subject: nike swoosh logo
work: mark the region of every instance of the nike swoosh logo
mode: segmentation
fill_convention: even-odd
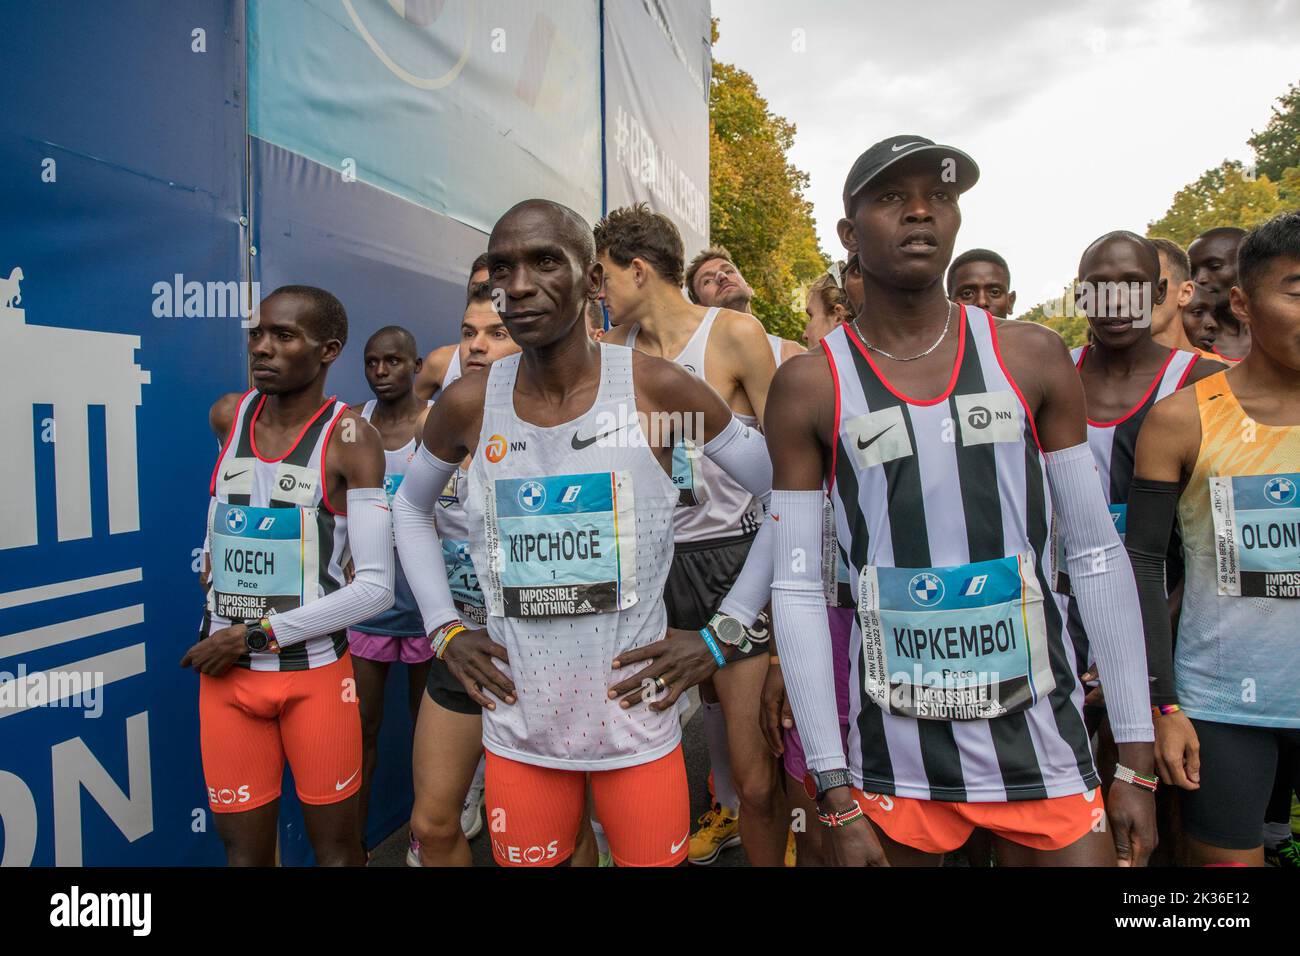
[[[670,854],[676,854],[682,847],[686,843],[689,836],[689,833],[679,841],[673,844],[670,850]]]
[[[914,145],[925,145],[925,144],[917,142],[891,146],[891,152],[896,152]]]
[[[359,769],[342,782],[336,782],[336,792],[345,789],[352,780],[361,772],[359,767]]]
[[[857,440],[857,446],[859,450],[864,450],[869,447],[894,427],[896,423],[892,423],[869,439],[864,442],[860,436]]]
[[[223,481],[228,481],[240,476],[246,473],[247,469],[239,471],[233,474],[227,472],[223,477]]]
[[[576,430],[572,437],[571,443],[573,450],[582,450],[588,447],[603,438],[613,434],[627,427],[628,426],[624,425],[609,431],[595,435],[585,439],[579,438],[578,434]]]

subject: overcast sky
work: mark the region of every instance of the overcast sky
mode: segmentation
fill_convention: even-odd
[[[916,133],[965,150],[981,165],[981,180],[962,200],[963,224],[955,251],[982,245],[1002,253],[1010,263],[1019,312],[1059,292],[1088,242],[1110,229],[1125,228],[1145,233],[1146,224],[1164,213],[1177,190],[1225,159],[1251,160],[1246,138],[1266,124],[1274,99],[1300,78],[1300,0],[1088,0],[1078,4],[1045,0],[711,0],[721,35],[713,56],[750,72],[771,110],[797,124],[792,161],[808,175],[822,251],[843,258],[836,232],[845,175],[858,153],[893,133]],[[791,50],[795,29],[805,30],[806,51]]]

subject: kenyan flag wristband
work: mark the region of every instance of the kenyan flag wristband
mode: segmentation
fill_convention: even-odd
[[[866,816],[855,799],[853,808],[836,813],[818,812],[818,820],[827,827],[842,827]]]
[[[1157,789],[1159,782],[1157,777],[1143,775],[1123,765],[1117,765],[1115,769],[1114,780],[1124,782],[1154,793]]]

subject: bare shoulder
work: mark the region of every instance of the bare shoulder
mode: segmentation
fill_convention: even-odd
[[[1149,428],[1154,432],[1166,429],[1188,431],[1189,427],[1195,425],[1199,434],[1199,413],[1194,389],[1185,388],[1174,392],[1153,405],[1143,421],[1143,432]]]
[[[209,417],[210,426],[215,435],[223,441],[230,432],[239,406],[244,393],[236,392],[232,392],[222,395],[211,407]]]
[[[1192,364],[1183,387],[1227,370],[1228,364],[1208,359],[1198,355],[1196,360]]]
[[[453,356],[460,346],[454,343],[435,348],[428,353],[424,360],[425,366],[443,375],[449,366]]]
[[[807,350],[801,345],[789,339],[782,339],[780,351],[782,363],[802,354]]]
[[[1051,328],[1034,322],[1011,319],[994,319],[994,330],[998,339],[999,351],[1005,360],[1023,357],[1069,360],[1069,349],[1059,334]]]
[[[747,343],[754,344],[760,341],[766,346],[766,330],[758,319],[753,315],[729,309],[720,309],[713,327],[727,339],[735,343]]]
[[[637,391],[656,405],[664,407],[673,407],[681,402],[682,398],[703,384],[702,380],[675,362],[664,358],[633,350],[633,376]]]
[[[824,349],[814,348],[806,351],[801,351],[782,363],[773,379],[772,393],[768,398],[784,396],[788,401],[798,394],[806,394],[821,389],[830,390],[833,386],[833,379],[831,374],[829,360]]]
[[[627,346],[630,333],[630,325],[613,325],[601,338],[601,343]]]

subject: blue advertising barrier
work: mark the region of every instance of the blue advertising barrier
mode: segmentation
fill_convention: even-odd
[[[0,144],[0,375],[5,384],[0,454],[0,865],[209,865],[222,863],[200,764],[196,676],[177,665],[197,636],[203,598],[197,581],[210,474],[218,450],[207,412],[219,395],[246,388],[245,324],[249,302],[284,283],[315,284],[337,293],[350,314],[349,345],[331,374],[330,390],[349,402],[368,399],[360,355],[365,339],[383,324],[404,325],[425,351],[456,340],[469,264],[486,246],[486,231],[511,204],[532,195],[556,199],[593,221],[604,211],[602,163],[623,164],[609,110],[638,115],[657,147],[671,147],[676,165],[707,185],[707,113],[689,65],[708,2],[665,13],[658,1],[520,0],[490,4],[459,0],[125,0],[28,5],[0,31],[0,73],[7,113]],[[372,845],[405,822],[411,805],[410,734],[405,668],[392,669],[367,832]],[[286,782],[281,815],[280,858],[289,865],[312,860],[291,783]],[[684,233],[702,227],[698,213],[668,204]],[[611,206],[639,193],[647,182],[610,191]],[[612,60],[621,85],[602,110]],[[642,56],[676,73],[632,70]]]
[[[240,227],[246,122],[242,84],[245,37],[241,6],[216,0],[154,2],[29,4],[0,31],[6,114],[0,144],[0,379],[6,383],[0,457],[0,815],[3,865],[83,865],[215,864],[224,860],[207,805],[198,748],[197,677],[177,665],[197,636],[202,604],[195,563],[203,542],[207,484],[217,449],[206,419],[213,399],[244,382],[243,333],[226,284],[244,280]]]

